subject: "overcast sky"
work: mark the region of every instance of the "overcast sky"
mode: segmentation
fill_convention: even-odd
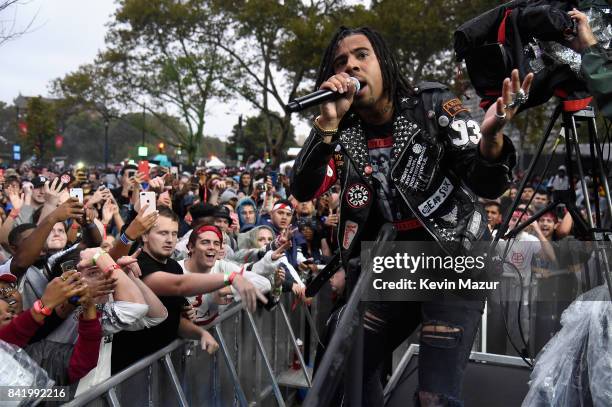
[[[76,69],[79,65],[92,62],[98,51],[104,47],[105,24],[109,21],[116,7],[114,0],[24,0],[24,4],[12,10],[3,12],[0,17],[3,28],[15,18],[16,28],[24,27],[34,18],[31,31],[16,39],[0,46],[0,100],[10,104],[19,93],[26,96],[39,95],[48,96],[50,81]],[[223,138],[229,134],[240,113],[252,116],[248,104],[244,103],[216,104],[208,113],[205,133]],[[298,135],[307,132],[305,125],[301,124],[296,131]]]

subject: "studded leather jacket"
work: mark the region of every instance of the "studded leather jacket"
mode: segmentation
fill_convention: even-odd
[[[480,135],[479,125],[473,120],[461,103],[443,84],[425,82],[415,89],[414,96],[403,98],[393,122],[393,146],[391,152],[391,181],[416,218],[446,253],[455,254],[471,249],[472,242],[482,239],[487,228],[487,216],[476,195],[492,199],[502,194],[508,187],[516,156],[512,142],[505,135],[502,153],[496,162],[489,162],[481,157],[478,146]],[[324,143],[319,133],[313,129],[296,160],[293,169],[292,192],[298,201],[305,201],[321,195],[339,179],[341,184],[339,225],[337,229],[341,257],[344,262],[360,252],[358,243],[362,240],[372,240],[376,237],[368,227],[370,213],[373,206],[375,190],[366,137],[359,116],[349,112],[340,123],[339,131],[330,144]]]

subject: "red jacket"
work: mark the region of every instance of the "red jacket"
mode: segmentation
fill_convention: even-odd
[[[91,320],[80,319],[78,327],[78,338],[73,351],[69,362],[68,375],[70,383],[74,383],[84,376],[97,365],[102,331],[100,323],[98,318]],[[24,348],[27,346],[30,339],[36,332],[40,326],[32,316],[30,309],[24,311],[12,320],[10,324],[0,329],[0,339],[11,344]]]

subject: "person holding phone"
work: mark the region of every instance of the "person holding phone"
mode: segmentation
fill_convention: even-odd
[[[219,274],[211,276],[197,273],[185,274],[178,262],[171,258],[176,246],[178,234],[178,217],[171,209],[162,206],[158,208],[159,216],[154,226],[142,235],[144,247],[142,252],[138,257],[138,264],[142,273],[142,280],[160,299],[168,311],[168,318],[157,326],[134,332],[120,331],[114,338],[111,362],[111,370],[113,374],[123,369],[138,360],[167,345],[179,337],[199,340],[203,348],[210,351],[218,348],[216,341],[201,328],[182,316],[184,306],[186,302],[184,297],[202,294],[230,285],[235,287],[249,310],[254,312],[257,300],[267,303],[265,297],[250,283],[240,275],[233,274]],[[209,254],[215,259],[217,250],[221,247],[222,235],[217,226],[211,226],[206,229],[199,229],[193,232],[194,236],[203,238],[205,247],[214,246],[214,253],[205,252],[205,256]],[[214,237],[209,237],[208,231],[213,231]]]

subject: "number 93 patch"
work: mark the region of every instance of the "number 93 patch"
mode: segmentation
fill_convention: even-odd
[[[466,145],[470,142],[474,144],[478,143],[481,137],[480,127],[474,120],[470,120],[454,119],[450,125],[449,134],[451,138],[453,145],[461,147]]]

